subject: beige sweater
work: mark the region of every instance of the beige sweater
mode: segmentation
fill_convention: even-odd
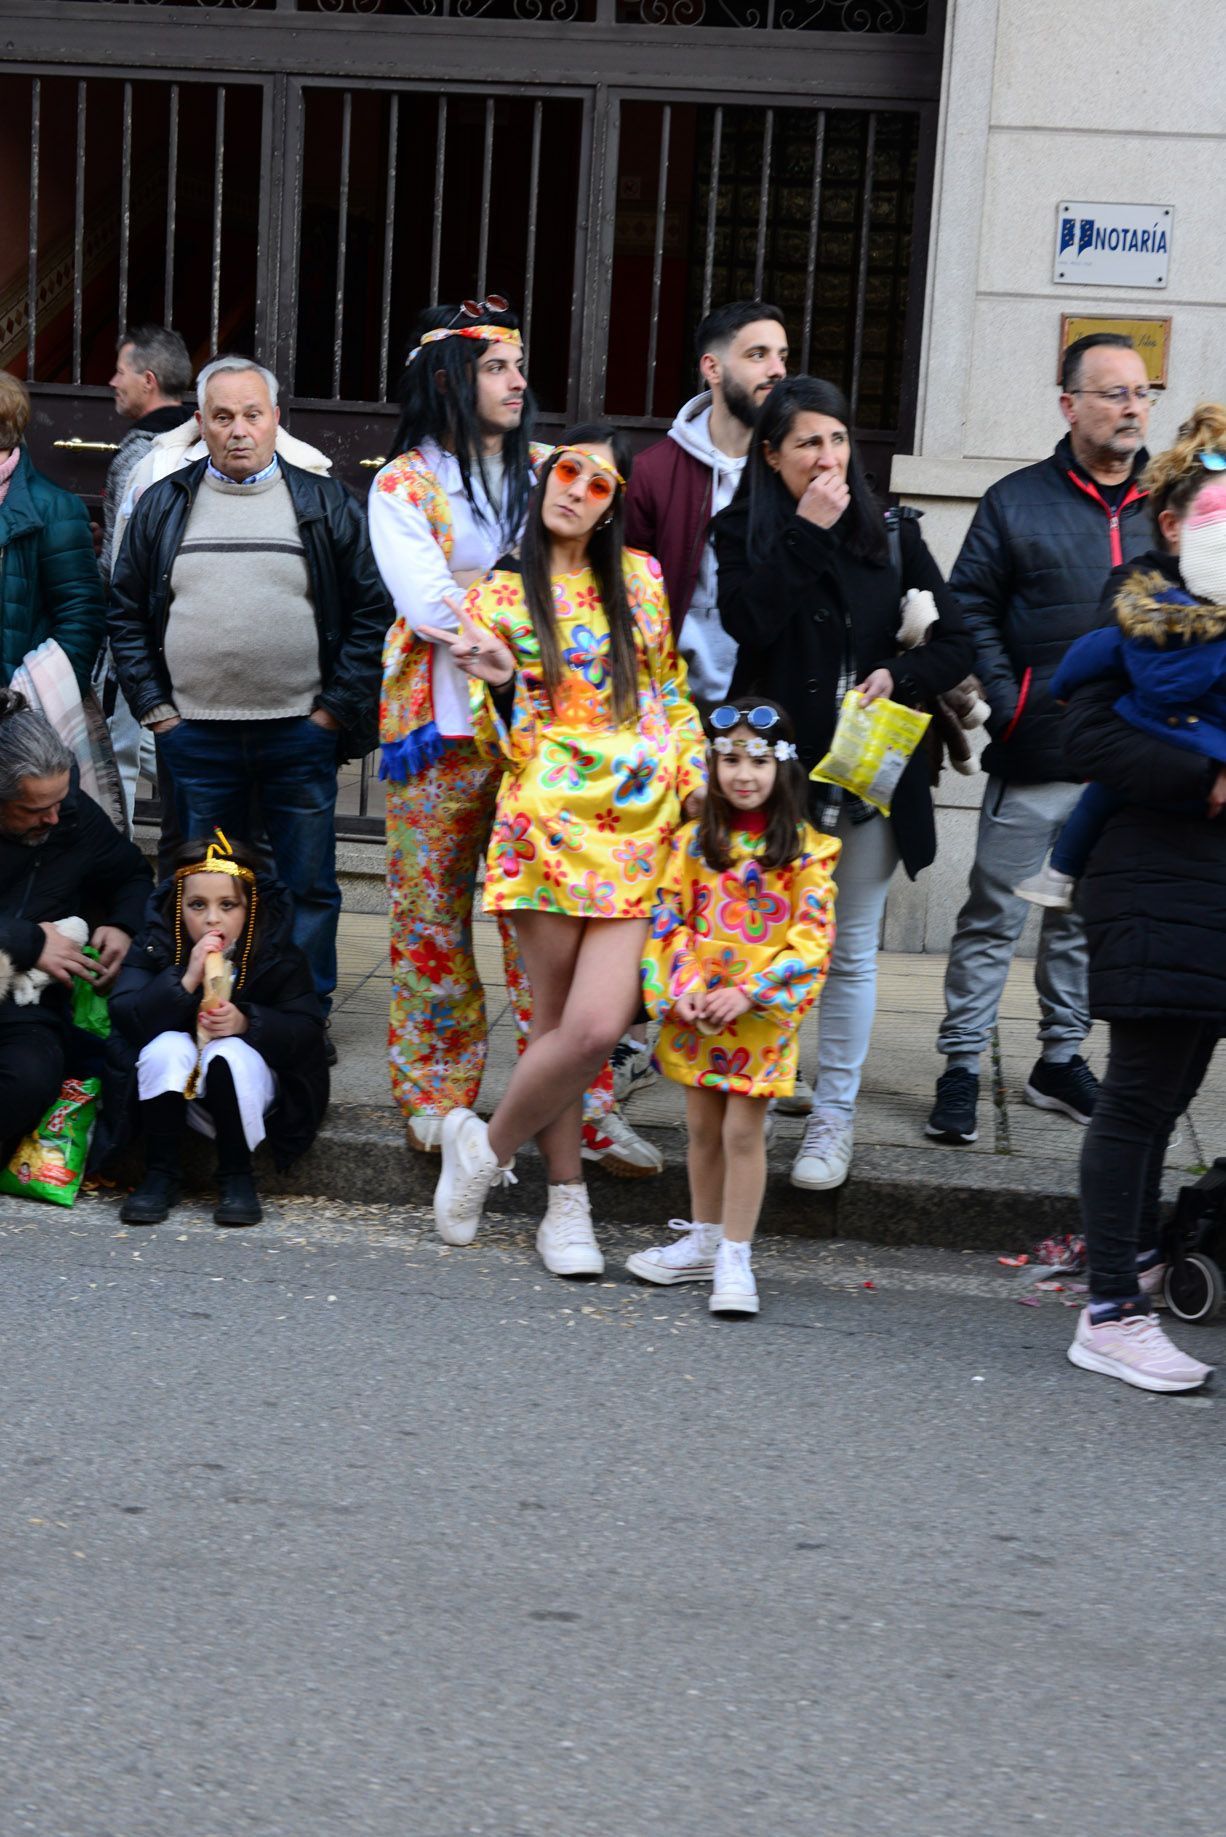
[[[171,575],[171,600],[164,649],[178,715],[193,720],[263,720],[308,715],[321,688],[319,641],[302,542],[287,486],[279,470],[268,480],[241,486],[204,474]]]

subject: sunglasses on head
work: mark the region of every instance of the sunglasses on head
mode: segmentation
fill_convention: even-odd
[[[465,300],[460,303],[457,313],[453,317],[452,326],[460,319],[478,322],[485,318],[488,312],[505,313],[510,311],[509,301],[501,295],[489,295],[484,301]]]
[[[779,724],[781,717],[777,710],[764,704],[745,711],[732,705],[722,705],[713,710],[708,717],[708,724],[716,733],[725,733],[740,725],[745,725],[759,733],[766,733]]]
[[[609,468],[595,470],[586,480],[587,495],[599,503],[607,503],[612,499],[619,483],[623,482],[619,474]],[[571,485],[583,475],[583,466],[580,459],[565,455],[556,460],[553,469],[554,476],[565,486]],[[600,468],[605,463],[592,456],[585,456],[590,458],[592,464]]]
[[[1214,472],[1221,472],[1226,471],[1226,452],[1216,451],[1202,451],[1197,456],[1199,462],[1204,468]]]

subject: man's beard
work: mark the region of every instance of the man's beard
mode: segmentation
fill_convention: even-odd
[[[725,407],[731,415],[752,431],[755,426],[761,406],[754,395],[743,389],[729,377],[723,378],[723,394]]]

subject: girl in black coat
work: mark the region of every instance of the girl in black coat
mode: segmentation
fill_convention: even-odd
[[[801,762],[807,774],[829,749],[844,693],[856,686],[867,704],[881,696],[916,706],[954,687],[973,669],[973,649],[954,602],[911,517],[900,519],[900,568],[894,564],[882,509],[871,493],[854,451],[847,403],[834,384],[799,375],[779,384],[765,402],[736,498],[713,522],[721,622],[740,648],[732,693],[759,692],[785,706],[794,723]],[[899,860],[912,878],[935,858],[936,838],[926,753],[921,748],[901,774],[889,819],[834,787],[811,783],[811,820],[842,840],[836,907],[837,938],[819,1013],[819,1071],[805,1140],[792,1171],[792,1183],[816,1191],[836,1187],[846,1179],[851,1157],[855,1103],[875,1011],[877,942],[889,882]],[[939,617],[922,649],[899,651],[900,598],[911,587],[932,593]]]
[[[259,1223],[262,1211],[251,1173],[251,1152],[267,1135],[278,1165],[285,1165],[309,1148],[328,1103],[328,1082],[322,1014],[307,959],[290,938],[291,910],[283,888],[258,873],[253,852],[218,835],[218,843],[189,842],[179,851],[175,873],[154,894],[146,927],[130,951],[110,1004],[112,1021],[136,1057],[139,1117],[147,1148],[147,1176],[120,1210],[124,1223],[146,1225],[160,1222],[179,1198],[183,1131],[189,1124],[217,1138],[219,1201],[213,1217],[221,1226]],[[212,953],[221,953],[234,972],[231,993],[203,988]]]

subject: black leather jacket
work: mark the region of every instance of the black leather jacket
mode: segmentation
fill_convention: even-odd
[[[1144,553],[1152,540],[1145,496],[1138,483],[1149,456],[1138,452],[1130,485],[1115,513],[1074,459],[1070,438],[1065,436],[1049,458],[1008,475],[990,488],[981,501],[948,581],[976,647],[975,669],[992,710],[984,769],[1009,781],[1039,783],[1067,778],[1060,741],[1060,711],[1047,690],[1052,676],[1072,641],[1105,621],[1100,606],[1104,583],[1113,566]]]
[[[342,757],[362,756],[378,744],[378,710],[384,638],[394,613],[371,551],[364,509],[341,483],[280,461],[302,537],[319,639],[322,690],[316,701],[340,722]],[[113,570],[108,625],[113,656],[124,695],[139,720],[157,705],[174,701],[163,650],[169,611],[171,573],[208,460],[202,459],[148,488],[136,506]]]

